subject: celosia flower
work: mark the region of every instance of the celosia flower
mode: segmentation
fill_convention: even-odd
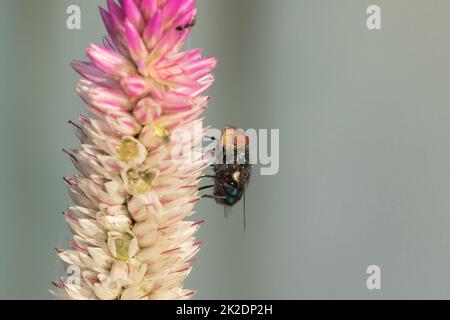
[[[72,123],[82,146],[76,150],[66,150],[79,174],[72,178],[65,178],[70,185],[69,191],[74,203],[65,215],[73,236],[70,249],[57,249],[58,256],[67,264],[79,267],[81,279],[77,282],[65,280],[55,283],[54,293],[63,299],[183,299],[192,296],[193,291],[183,289],[183,282],[190,272],[192,258],[198,252],[200,243],[195,242],[194,235],[201,223],[184,220],[193,215],[198,196],[199,180],[207,164],[200,158],[181,164],[171,160],[172,149],[177,146],[171,135],[177,128],[192,131],[194,125],[201,125],[200,116],[207,106],[208,98],[201,96],[213,82],[211,72],[216,64],[215,58],[203,58],[199,49],[181,51],[196,16],[196,0],[108,0],[107,10],[101,8],[100,12],[109,35],[101,46],[92,44],[86,52],[92,62],[74,62],[73,67],[83,77],[78,86],[77,91],[86,104],[89,117],[81,116],[79,123]]]

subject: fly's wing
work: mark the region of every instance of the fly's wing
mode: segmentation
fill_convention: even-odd
[[[246,230],[246,224],[247,226],[246,219],[246,199],[245,194],[244,192],[243,199],[243,219],[244,233]],[[224,206],[224,212],[225,218],[228,218],[232,213],[232,207],[228,206]]]
[[[244,191],[243,200],[243,219],[244,229],[244,233],[246,230],[246,195]]]
[[[224,206],[224,212],[225,218],[229,218],[227,217],[231,216],[232,211],[232,207],[228,206]]]

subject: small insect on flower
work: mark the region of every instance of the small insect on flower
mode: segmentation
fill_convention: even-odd
[[[224,207],[226,217],[228,217],[231,208],[243,198],[243,209],[244,231],[246,227],[245,195],[249,182],[251,174],[251,167],[249,157],[249,138],[243,131],[235,128],[227,127],[223,132],[217,147],[216,152],[219,156],[218,162],[212,165],[215,175],[203,177],[214,179],[214,184],[200,188],[199,190],[214,188],[213,195],[204,195],[203,198],[207,198],[214,199],[220,205]],[[215,138],[209,138],[215,140]]]
[[[176,27],[176,30],[181,32],[182,31],[187,30],[185,29],[193,28],[196,24],[196,19],[193,19],[195,20],[191,20],[193,21],[184,25],[180,25]]]

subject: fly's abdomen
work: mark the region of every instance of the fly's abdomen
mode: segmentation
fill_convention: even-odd
[[[226,205],[232,206],[239,202],[242,196],[242,194],[238,188],[232,187],[227,187],[225,188],[226,192],[226,197],[225,202],[228,204]]]

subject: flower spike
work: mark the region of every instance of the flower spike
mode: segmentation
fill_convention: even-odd
[[[61,299],[125,300],[188,299],[197,292],[184,289],[184,281],[190,272],[201,242],[195,240],[195,234],[205,220],[190,221],[186,219],[195,214],[194,207],[200,199],[198,192],[202,172],[209,164],[197,156],[189,163],[180,163],[170,158],[180,146],[174,134],[179,129],[195,134],[197,125],[203,134],[202,116],[210,99],[202,95],[213,82],[212,72],[216,65],[216,58],[203,58],[201,49],[181,50],[195,22],[197,12],[195,0],[107,0],[107,7],[99,10],[108,35],[103,40],[102,45],[92,44],[86,49],[89,62],[75,61],[71,65],[82,78],[77,87],[77,92],[85,103],[88,115],[70,122],[81,143],[78,149],[63,149],[78,171],[74,178],[64,177],[74,204],[63,214],[73,234],[67,249],[55,248],[57,255],[65,264],[75,266],[80,270],[79,285],[64,279],[53,283],[52,293]]]

